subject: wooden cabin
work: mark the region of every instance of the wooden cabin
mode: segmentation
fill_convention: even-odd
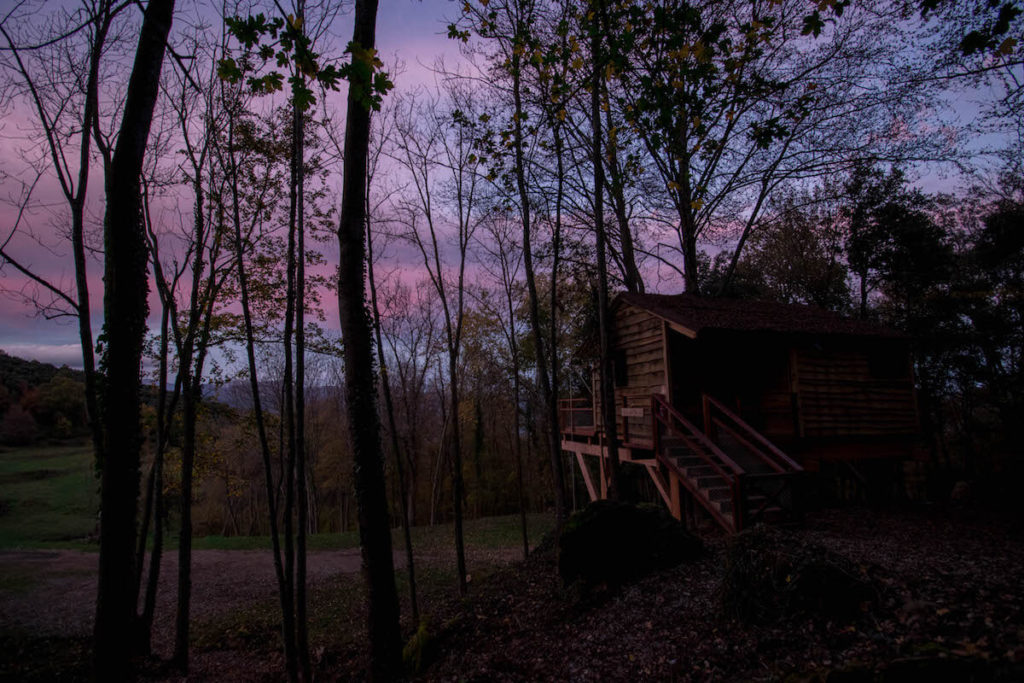
[[[805,471],[816,472],[825,463],[904,458],[914,453],[919,430],[908,338],[871,322],[849,319],[815,307],[694,296],[622,293],[612,300],[616,412],[621,460],[645,466],[674,515],[683,517],[687,506],[700,505],[725,528],[735,531],[762,519],[791,518],[799,513],[797,482]],[[605,491],[607,446],[599,402],[570,398],[562,406],[563,449],[575,455],[592,498],[602,497]],[[596,482],[584,456],[598,456],[598,475]],[[595,373],[593,396],[600,396],[600,382]]]

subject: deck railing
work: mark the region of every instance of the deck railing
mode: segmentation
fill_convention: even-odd
[[[583,397],[579,398],[559,399],[559,420],[562,434],[578,434],[589,435],[595,432],[595,424],[594,409],[590,398]]]

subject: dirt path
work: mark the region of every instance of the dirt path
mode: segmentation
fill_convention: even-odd
[[[0,627],[47,636],[66,637],[87,636],[91,632],[95,608],[97,553],[64,550],[41,550],[37,551],[0,551]],[[193,552],[193,576],[192,611],[193,619],[206,619],[246,603],[276,596],[276,582],[271,552],[259,550],[198,550]],[[309,583],[316,584],[338,575],[359,573],[361,563],[360,552],[355,549],[346,550],[310,552],[307,559]],[[162,561],[156,620],[157,632],[171,629],[176,594],[177,554],[169,552]],[[164,638],[156,637],[155,642],[166,642]]]
[[[0,634],[20,634],[35,640],[89,639],[95,612],[97,553],[65,550],[29,550],[25,551],[0,551]],[[197,550],[193,552],[191,620],[194,627],[255,604],[276,604],[277,584],[270,550]],[[249,651],[197,649],[192,653],[189,681],[231,681],[278,680],[283,665],[275,652],[270,657]],[[162,561],[152,643],[155,655],[165,661],[172,655],[177,591],[177,552],[168,552]],[[358,549],[309,552],[307,560],[308,582],[311,593],[316,587],[340,581],[360,581],[361,557]],[[519,549],[470,549],[466,552],[470,573],[508,564],[521,558]],[[449,549],[431,546],[416,553],[417,565],[425,569],[454,566],[454,553]],[[184,680],[170,673],[153,673],[146,680],[173,681]],[[0,654],[0,680],[5,680],[4,670],[13,664]],[[404,567],[404,554],[395,552],[395,567]],[[8,652],[7,657],[19,658],[18,653]]]

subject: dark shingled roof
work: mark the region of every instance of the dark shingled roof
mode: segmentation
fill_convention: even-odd
[[[713,330],[799,334],[824,334],[902,338],[902,334],[872,322],[847,318],[827,310],[807,305],[706,297],[687,294],[672,295],[620,293],[614,299],[616,304],[627,304],[644,309],[668,321],[683,326],[699,336],[702,332]]]

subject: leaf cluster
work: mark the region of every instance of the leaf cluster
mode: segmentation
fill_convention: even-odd
[[[323,56],[313,50],[313,40],[304,30],[302,17],[293,16],[269,18],[261,13],[254,16],[235,16],[224,18],[229,33],[241,44],[242,52],[238,58],[227,56],[218,61],[218,76],[231,83],[245,82],[252,92],[259,94],[269,94],[283,90],[286,72],[294,104],[301,111],[306,111],[317,101],[310,83],[314,83],[325,89],[338,91],[342,80],[348,80],[361,103],[368,108],[379,109],[381,97],[393,87],[374,50],[365,50],[353,42],[349,43],[345,53],[352,55],[352,62],[341,66],[324,62]]]

